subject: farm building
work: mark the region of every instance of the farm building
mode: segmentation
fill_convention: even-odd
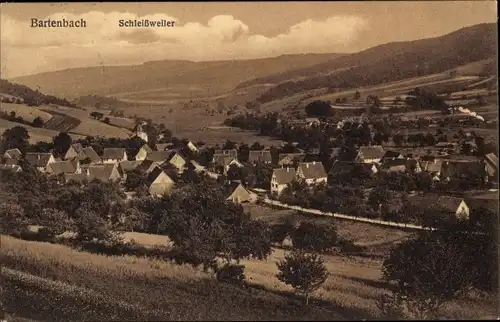
[[[25,157],[25,160],[33,166],[37,168],[39,171],[44,172],[48,165],[52,163],[57,162],[52,154],[53,153],[27,153]]]
[[[118,164],[119,162],[128,160],[126,152],[127,151],[123,148],[105,148],[103,152],[103,156],[102,159],[103,163],[113,163]]]
[[[263,151],[249,151],[249,155],[248,162],[252,164],[263,163],[268,164],[272,163],[272,158],[271,151],[265,150],[261,150]]]
[[[453,214],[458,218],[465,219],[469,219],[470,211],[469,206],[465,203],[464,199],[456,197],[448,196],[440,196],[437,201],[438,206],[448,212],[448,213]]]
[[[239,158],[238,157],[238,151],[235,149],[231,149],[227,150],[216,150],[214,153],[214,155],[220,155],[220,154],[231,157],[235,159]]]
[[[286,168],[274,169],[271,179],[271,184],[270,191],[279,195],[288,185],[296,179],[296,169],[287,167]]]
[[[180,172],[184,171],[187,162],[187,158],[180,153],[179,151],[171,150],[169,155],[168,162],[176,168],[178,172]]]
[[[278,165],[283,166],[292,166],[297,163],[303,161],[305,157],[305,153],[280,153],[278,159]]]
[[[63,174],[77,174],[81,173],[81,170],[79,161],[75,159],[72,160],[60,161],[59,161],[49,164],[46,168],[45,173],[50,174],[58,175]]]
[[[101,163],[102,161],[101,159],[95,150],[91,147],[87,147],[83,148],[83,159],[80,158],[79,161],[81,162],[85,160],[90,160],[90,163]]]
[[[357,155],[356,159],[358,162],[369,163],[380,163],[381,160],[385,153],[385,152],[382,146],[378,145],[374,146],[364,146],[360,147]]]
[[[15,148],[13,149],[8,149],[4,152],[3,157],[3,159],[9,159],[20,160],[22,157],[22,153],[19,149]]]
[[[246,189],[241,183],[237,182],[233,182],[228,185],[228,190],[230,194],[228,198],[225,200],[229,200],[235,203],[244,203],[248,202],[252,203],[257,201],[257,195],[254,193]]]
[[[242,168],[244,165],[240,163],[237,159],[228,155],[220,154],[214,154],[213,159],[213,165],[218,168],[222,168],[223,173],[226,174],[229,169],[232,165]]]
[[[322,163],[313,161],[314,162],[309,162],[299,163],[296,173],[297,179],[302,180],[308,184],[327,183],[327,174]]]
[[[90,165],[87,170],[88,181],[98,180],[102,182],[119,181],[123,178],[122,177],[118,169],[117,163],[110,163],[106,164],[98,164]]]
[[[148,189],[150,194],[154,196],[161,196],[170,192],[174,185],[174,182],[160,167],[156,166],[149,174],[147,178],[148,184],[149,184]]]
[[[148,154],[149,154],[154,151],[148,146],[150,145],[144,144],[139,150],[136,155],[135,158],[135,160],[145,160]]]
[[[70,160],[76,158],[80,159],[80,153],[84,152],[83,151],[83,147],[80,143],[77,143],[70,145],[63,158],[66,160]]]

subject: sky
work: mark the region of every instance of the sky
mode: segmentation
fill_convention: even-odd
[[[385,43],[397,41],[407,41],[440,36],[471,25],[498,21],[496,1],[480,1],[440,1],[300,2],[263,2],[109,3],[1,3],[0,8],[0,48],[1,78],[7,78],[71,68],[107,65],[127,65],[140,64],[146,61],[170,59],[195,61],[262,58],[290,54],[313,53],[352,53]],[[48,18],[74,20],[84,19],[87,23],[87,28],[30,28],[32,18],[43,20]],[[118,27],[121,19],[142,19],[175,21],[175,27],[137,28]]]

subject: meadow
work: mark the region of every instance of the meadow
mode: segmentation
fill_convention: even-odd
[[[7,113],[15,112],[17,117],[22,117],[25,121],[29,122],[33,122],[34,118],[40,117],[44,123],[48,121],[52,116],[52,115],[39,109],[39,108],[27,106],[23,104],[3,103],[3,101],[0,105],[0,111],[3,111]]]
[[[21,126],[27,129],[30,137],[29,141],[32,145],[40,141],[51,142],[53,137],[59,134],[59,132],[42,128],[37,128],[26,125],[8,121],[0,118],[0,132],[6,131],[4,130],[17,126]],[[72,133],[69,133],[73,140],[82,139],[84,138],[84,136]]]

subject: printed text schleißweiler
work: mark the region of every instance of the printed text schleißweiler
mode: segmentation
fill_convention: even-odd
[[[146,19],[138,20],[125,20],[121,19],[123,20],[119,20],[119,27],[175,27],[175,21],[163,20],[165,19],[157,20],[150,20]]]
[[[41,20],[43,19],[32,18],[31,21],[31,25],[29,25],[33,28],[85,28],[87,27],[87,23],[83,18],[78,20],[73,20],[61,19],[55,20],[49,19]]]

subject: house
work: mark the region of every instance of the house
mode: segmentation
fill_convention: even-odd
[[[430,173],[434,181],[438,181],[441,179],[441,175],[443,167],[443,161],[441,160],[434,159],[434,161],[422,161],[420,162],[420,166],[421,170]]]
[[[119,170],[122,174],[125,173],[133,171],[140,165],[145,161],[139,160],[125,160],[127,161],[122,161],[118,163],[118,166]]]
[[[9,149],[4,152],[3,157],[4,161],[6,159],[20,160],[22,158],[22,154],[20,150],[16,148],[12,149]]]
[[[453,178],[460,179],[487,180],[487,175],[485,167],[483,163],[479,161],[471,161],[465,160],[463,161],[453,160],[451,161],[444,161],[441,173],[441,177],[445,180],[449,180]]]
[[[168,162],[177,168],[178,171],[180,172],[184,171],[184,169],[186,165],[187,162],[185,157],[179,152],[174,150],[171,150],[171,154],[168,160]]]
[[[198,173],[201,172],[205,171],[207,169],[204,166],[200,165],[197,161],[193,160],[191,160],[188,164],[188,166],[193,168],[194,171]]]
[[[118,163],[107,163],[105,164],[97,164],[89,165],[87,171],[88,181],[92,181],[97,180],[102,182],[119,181],[123,178],[122,177],[118,168]]]
[[[327,184],[327,174],[322,163],[313,161],[314,162],[307,162],[299,163],[296,174],[298,180],[302,180],[306,182],[306,184],[315,184],[323,182]]]
[[[278,159],[278,165],[283,166],[292,166],[297,163],[303,161],[305,157],[305,153],[280,153]]]
[[[226,200],[232,201],[234,203],[244,203],[248,202],[252,203],[257,201],[257,195],[254,193],[246,189],[241,183],[237,182],[233,182],[228,185],[228,190],[230,194],[228,198]]]
[[[286,168],[274,169],[271,179],[271,187],[270,189],[271,193],[275,193],[280,195],[283,190],[291,183],[296,179],[296,169],[287,167]]]
[[[25,157],[25,160],[33,166],[37,168],[39,171],[44,172],[48,165],[52,163],[57,162],[52,154],[53,153],[27,153]]]
[[[173,143],[161,143],[163,144],[158,143],[155,145],[156,151],[164,151],[172,147],[173,145]]]
[[[417,173],[422,171],[420,164],[417,160],[413,159],[391,159],[386,161],[382,163],[381,170],[385,172],[390,172],[411,173]]]
[[[383,147],[379,145],[374,145],[376,146],[364,146],[360,147],[356,157],[356,161],[366,163],[380,163],[381,160],[385,153]]]
[[[385,153],[381,159],[381,163],[383,163],[386,161],[398,159],[404,159],[404,157],[401,153],[396,151],[389,150],[385,152]]]
[[[307,127],[318,126],[321,124],[320,120],[317,118],[306,118],[305,121]]]
[[[214,154],[213,159],[213,165],[218,168],[222,167],[224,175],[225,173],[226,175],[231,165],[234,165],[240,168],[242,168],[244,165],[241,163],[235,158],[234,157],[222,154]]]
[[[147,154],[144,160],[161,163],[166,162],[168,161],[172,154],[172,152],[167,150],[168,151],[151,151],[148,153]]]
[[[214,155],[218,155],[220,154],[231,157],[235,159],[239,158],[238,157],[238,151],[235,149],[230,149],[228,150],[215,150]]]
[[[21,166],[14,164],[0,164],[0,170],[6,171],[17,172],[21,172],[23,171],[21,167]]]
[[[71,159],[73,160],[57,161],[56,162],[49,164],[46,168],[45,173],[50,174],[58,175],[63,174],[77,174],[81,173],[80,162],[76,159]]]
[[[148,135],[143,129],[143,125],[145,125],[145,123],[143,122],[138,124],[137,124],[135,128],[133,137],[137,137],[141,139],[146,142],[148,142]]]
[[[453,214],[458,218],[465,219],[469,219],[470,211],[469,206],[465,203],[464,199],[456,197],[450,196],[440,196],[437,201],[438,206],[451,214]]]
[[[486,155],[485,156],[484,160],[485,170],[487,175],[487,179],[489,183],[490,182],[498,183],[498,173],[499,167],[498,162],[498,158],[494,153],[490,153]]]
[[[195,153],[199,151],[197,147],[196,146],[195,144],[190,141],[186,144],[186,146],[191,152]]]
[[[153,171],[156,167],[160,167],[166,163],[164,162],[157,162],[149,160],[144,160],[140,162],[135,169],[141,172],[148,174]]]
[[[144,144],[139,150],[136,155],[135,158],[135,160],[145,160],[148,154],[152,153],[154,151],[148,146],[150,145]]]
[[[64,159],[65,160],[69,160],[77,158],[79,161],[80,159],[80,154],[83,153],[83,147],[80,143],[76,143],[71,145],[70,146],[63,157]]]
[[[128,160],[125,148],[105,148],[103,152],[103,156],[102,159],[103,163],[113,163],[118,164],[119,162]]]
[[[260,151],[249,151],[249,153],[248,162],[252,164],[263,163],[268,164],[272,163],[272,158],[271,151],[267,150],[262,150]]]
[[[170,192],[174,186],[174,182],[160,167],[156,166],[148,175],[147,179],[149,186],[148,188],[149,192],[152,196],[161,196]]]

